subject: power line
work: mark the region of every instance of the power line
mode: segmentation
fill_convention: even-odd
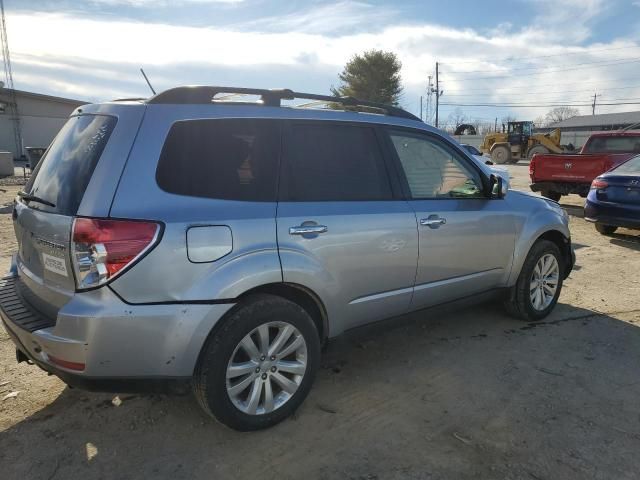
[[[640,59],[634,58],[621,58],[623,59],[611,60],[602,60],[590,62],[584,62],[572,64],[563,65],[569,67],[589,65],[609,64],[624,63],[627,61],[637,61]],[[510,71],[537,70],[552,68],[558,67],[552,65],[547,67],[543,66],[517,67],[512,68],[505,66],[499,68],[504,68]],[[486,68],[485,70],[463,71],[449,70],[448,73],[460,73],[464,74],[473,73],[487,73]]]
[[[636,48],[640,48],[640,45],[631,45],[633,46],[616,47],[600,49],[586,50],[570,52],[540,56],[521,56],[516,58],[525,59],[534,59],[551,58],[561,56],[584,54],[589,54],[597,52],[620,50]],[[488,63],[488,61],[482,60],[470,60],[472,61],[456,62],[440,62],[446,65],[460,65],[474,63]],[[514,57],[513,56],[491,61],[497,63],[509,61],[513,61]]]
[[[575,83],[563,84],[563,86],[578,85],[582,86],[590,84],[594,84],[601,85],[603,82],[603,80],[596,81],[590,81]],[[481,89],[466,89],[465,87],[464,91],[471,92],[492,92],[496,90],[490,89],[485,88]],[[614,79],[618,82],[627,81],[638,81],[638,76],[633,77],[625,78],[620,78]],[[553,86],[558,87],[558,82],[553,83],[543,84],[536,83],[537,88],[538,87]],[[627,88],[636,88],[634,87],[619,87],[618,89]],[[524,81],[528,76],[521,76]],[[522,91],[523,86],[516,89]],[[607,90],[617,89],[617,88],[611,88]],[[592,91],[593,89],[587,90]]]
[[[592,103],[565,103],[543,104],[532,104],[510,103],[441,103],[442,106],[488,107],[497,108],[542,108],[565,107],[591,107]],[[597,104],[600,106],[635,105],[640,105],[640,101],[636,102],[603,103]]]
[[[640,63],[640,59],[633,60],[613,63],[615,62],[603,64],[577,67],[573,68],[566,68],[542,71],[538,72],[528,73],[526,77],[544,75],[550,73],[555,73],[560,72],[580,70],[594,68],[617,66],[635,63]],[[512,75],[502,75],[482,76],[478,77],[474,76],[454,76],[455,79],[473,79],[474,81],[488,79],[511,78],[521,76],[518,74]],[[446,74],[451,72],[443,72]]]
[[[592,89],[578,90],[544,91],[527,91],[527,93],[522,93],[522,89],[509,90],[511,89],[477,89],[479,90],[471,89],[472,90],[465,89],[464,92],[478,92],[476,93],[461,94],[453,93],[449,93],[447,97],[472,97],[482,93],[498,95],[516,93],[520,96],[533,96],[538,97],[541,95],[545,96],[549,94],[567,94],[587,92],[591,92],[595,89],[591,88]],[[635,86],[623,87],[619,87],[600,89],[597,91],[606,92],[616,90],[636,89],[640,89],[640,85],[633,85]]]

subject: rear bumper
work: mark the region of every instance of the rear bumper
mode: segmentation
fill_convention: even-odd
[[[529,184],[532,191],[537,192],[550,191],[559,193],[565,195],[572,194],[587,195],[590,188],[590,183],[577,183],[544,181],[546,182],[533,182]]]
[[[585,220],[594,223],[598,223],[618,227],[634,229],[640,229],[640,209],[630,209],[613,205],[604,205],[587,200],[584,207],[585,216]]]
[[[56,325],[31,331],[22,326],[5,304],[0,303],[0,318],[16,346],[25,356],[45,370],[58,376],[69,384],[93,390],[127,391],[155,389],[161,385],[190,380],[202,347],[212,328],[233,304],[199,304],[127,305],[107,287],[77,294],[59,310]]]

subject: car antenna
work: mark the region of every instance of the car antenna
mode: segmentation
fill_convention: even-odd
[[[153,94],[154,95],[156,95],[156,92],[152,86],[148,78],[143,69],[144,68],[140,68],[140,70],[145,80]]]

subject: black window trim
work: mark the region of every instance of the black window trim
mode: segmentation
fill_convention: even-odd
[[[317,119],[284,119],[283,122],[280,161],[278,197],[278,202],[287,203],[317,203],[340,202],[386,202],[404,200],[404,195],[401,181],[398,177],[389,155],[388,145],[385,138],[386,134],[382,130],[382,125],[375,123],[365,122]],[[288,186],[286,181],[288,178],[285,168],[284,153],[286,148],[286,144],[292,136],[292,130],[293,126],[304,125],[329,125],[348,126],[362,128],[369,128],[374,134],[379,152],[391,193],[391,197],[386,199],[368,199],[348,200],[344,199],[330,200],[292,200],[288,198]]]
[[[403,192],[403,199],[409,201],[434,200],[469,200],[490,199],[490,183],[486,173],[472,160],[469,157],[470,154],[464,148],[457,145],[442,136],[435,133],[419,129],[409,127],[392,125],[385,125],[384,132],[388,151],[400,180]],[[482,183],[483,197],[444,197],[422,198],[414,198],[411,193],[408,180],[398,154],[391,138],[392,132],[397,132],[441,144],[445,149],[450,151],[470,170],[476,172]]]

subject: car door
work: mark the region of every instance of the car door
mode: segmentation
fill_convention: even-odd
[[[488,180],[478,167],[452,144],[435,134],[429,134],[414,130],[389,129],[390,144],[396,154],[397,166],[403,176],[407,195],[418,220],[419,252],[412,310],[446,302],[498,287],[505,282],[510,270],[514,251],[515,229],[515,218],[509,211],[506,201],[487,197]]]
[[[401,199],[397,181],[389,176],[376,127],[368,125],[323,121],[302,121],[288,123],[284,135],[277,219],[278,244],[284,281],[311,289],[319,297],[326,308],[331,337],[349,328],[406,312],[409,307],[415,276],[418,248],[415,214],[407,202]]]

